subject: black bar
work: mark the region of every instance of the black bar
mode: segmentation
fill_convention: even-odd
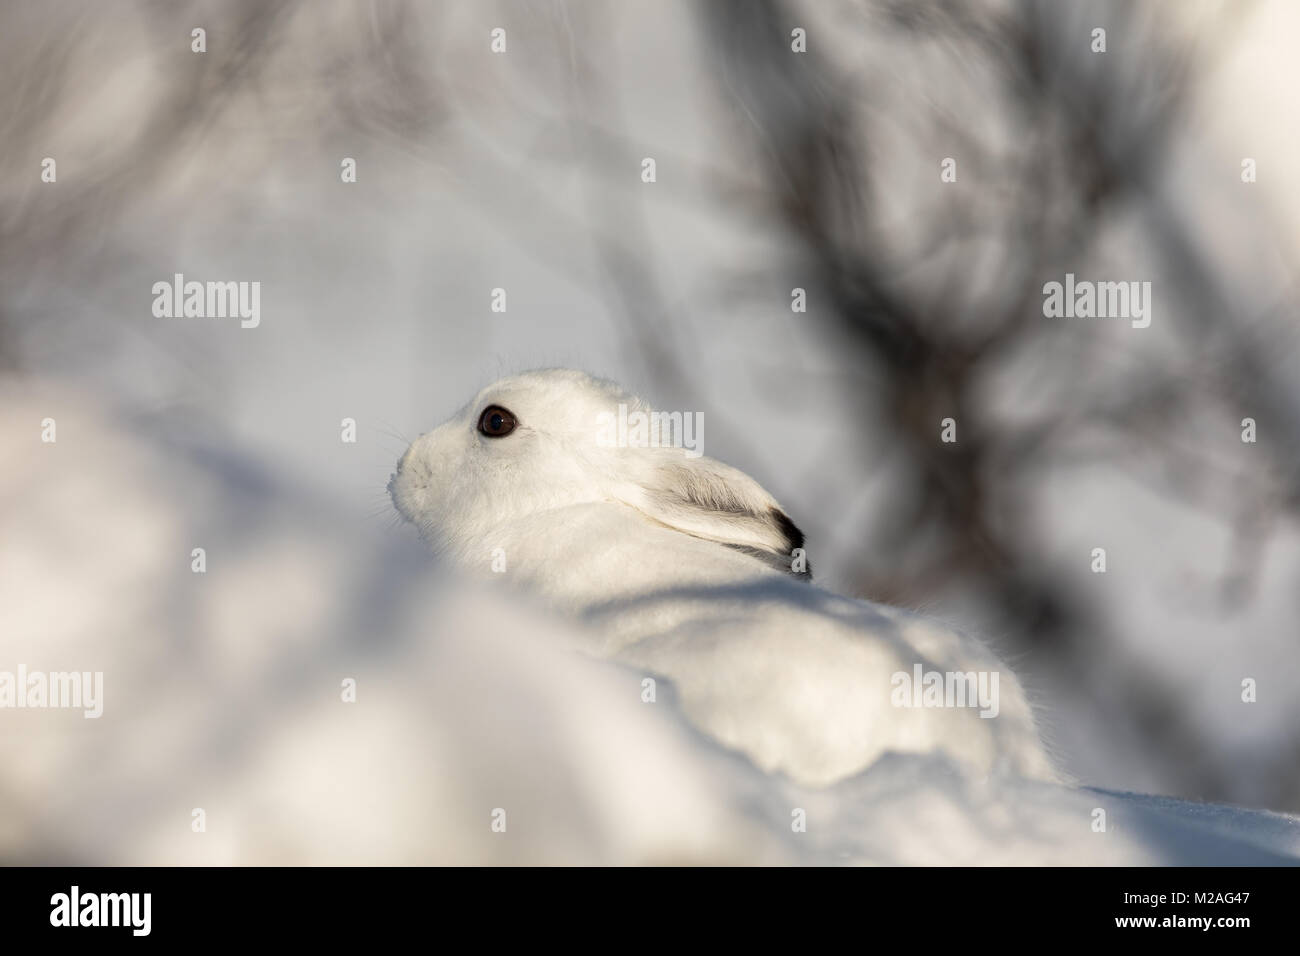
[[[942,945],[1058,935],[1054,939],[1108,938],[1177,939],[1200,935],[1228,945],[1258,932],[1272,935],[1294,928],[1300,872],[1294,869],[859,869],[787,870],[533,869],[201,868],[14,868],[0,869],[0,920],[7,944],[27,940],[42,943],[109,941],[219,944],[256,941],[400,943],[405,938],[449,942],[464,931],[485,944],[514,936],[541,944],[589,937],[613,945],[697,941],[702,937],[769,944],[776,935],[804,939],[847,934],[865,946],[884,938]],[[76,886],[85,918],[119,915],[119,926],[53,926],[69,914],[71,889]],[[138,894],[131,909],[120,895],[101,911],[102,894]],[[1187,925],[1206,918],[1212,921],[1245,919],[1248,925]],[[149,893],[148,934],[143,934],[143,900]],[[1154,921],[1151,925],[1118,925],[1133,919]]]

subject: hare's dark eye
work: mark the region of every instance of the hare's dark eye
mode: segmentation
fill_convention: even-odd
[[[491,405],[484,409],[478,423],[478,431],[485,436],[494,438],[507,436],[516,429],[517,421],[512,413],[501,406]]]

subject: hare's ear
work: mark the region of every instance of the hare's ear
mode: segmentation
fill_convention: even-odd
[[[804,545],[804,535],[767,492],[755,481],[743,472],[707,457],[658,463],[637,480],[621,485],[616,494],[619,499],[655,521],[678,531],[751,553],[773,566],[792,573],[792,553]],[[812,576],[805,563],[799,577],[808,579]]]

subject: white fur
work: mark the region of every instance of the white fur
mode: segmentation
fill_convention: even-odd
[[[984,645],[948,627],[901,610],[834,595],[789,572],[791,542],[774,499],[746,474],[706,457],[691,458],[676,448],[603,447],[596,422],[602,412],[648,407],[615,385],[572,370],[543,370],[508,378],[485,389],[451,420],[413,442],[389,485],[394,504],[435,549],[468,568],[487,572],[504,558],[505,578],[593,625],[597,643],[583,649],[672,679],[687,717],[712,737],[744,753],[765,771],[781,771],[803,784],[824,786],[862,770],[888,751],[944,753],[981,772],[1004,770],[1049,780],[1053,775],[1018,680]],[[891,677],[920,663],[925,671],[998,673],[999,714],[987,719],[975,707],[901,708],[891,703]],[[520,424],[508,437],[489,438],[477,432],[478,415],[490,404],[512,411]]]

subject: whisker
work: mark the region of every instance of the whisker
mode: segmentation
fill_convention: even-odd
[[[379,423],[381,432],[389,437],[401,442],[404,448],[409,446],[412,442],[404,434],[391,423],[384,419],[376,419]]]

